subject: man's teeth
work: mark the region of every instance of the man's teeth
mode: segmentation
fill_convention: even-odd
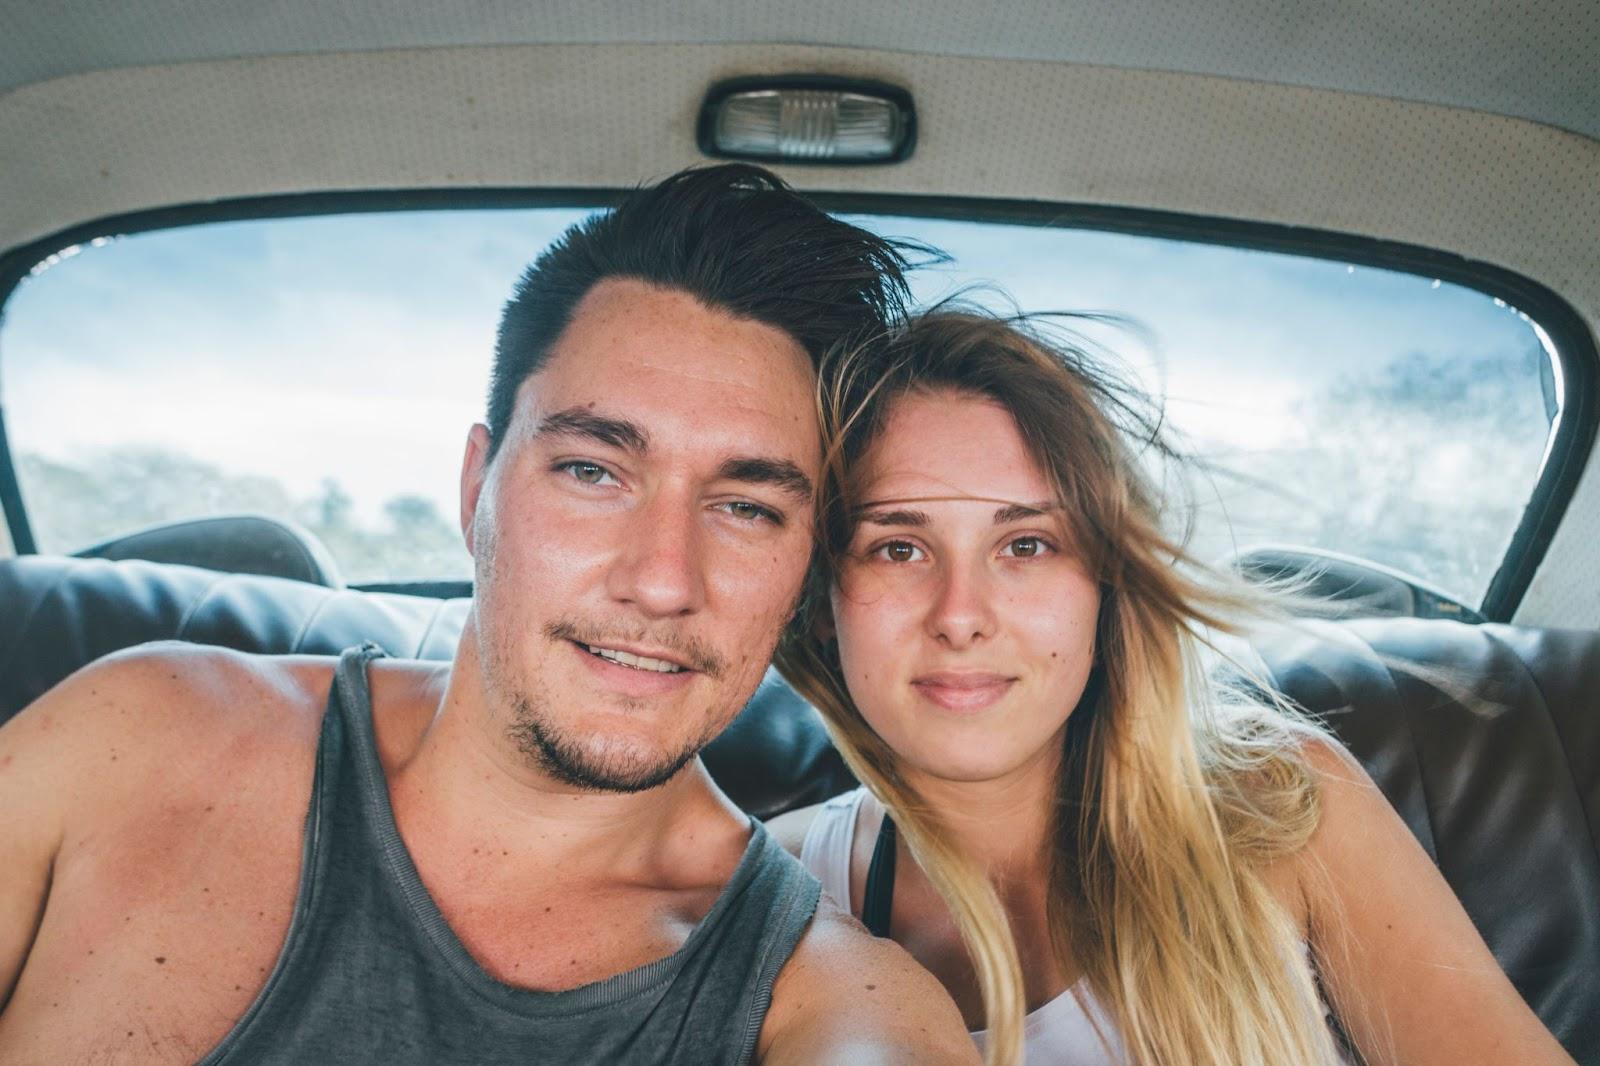
[[[664,673],[676,673],[684,669],[680,665],[666,661],[592,645],[585,645],[586,649],[591,653],[607,660],[638,669]]]

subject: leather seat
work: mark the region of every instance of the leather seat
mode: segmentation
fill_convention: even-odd
[[[1270,680],[1291,698],[1324,718],[1363,763],[1440,868],[1520,992],[1578,1061],[1600,1061],[1600,771],[1600,634],[1404,619],[1312,623],[1264,637],[1255,644]],[[30,556],[0,562],[0,722],[78,667],[109,651],[150,640],[178,639],[267,653],[331,653],[370,638],[398,657],[448,658],[459,636],[470,601],[331,589],[298,582],[155,564]],[[854,785],[815,713],[772,672],[737,720],[704,754],[709,769],[736,803],[763,817],[832,796]]]
[[[262,515],[240,514],[203,517],[160,524],[119,536],[74,553],[78,557],[118,560],[136,559],[201,567],[224,572],[283,577],[339,589],[345,584],[330,553],[317,537],[296,523]]]
[[[1578,1062],[1600,1062],[1600,632],[1548,630],[1409,619],[1308,623],[1298,631],[1278,633],[1255,643],[1276,687],[1327,723],[1370,773],[1443,873],[1513,983]]]

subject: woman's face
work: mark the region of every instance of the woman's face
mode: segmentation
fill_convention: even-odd
[[[990,400],[955,392],[910,393],[896,401],[881,435],[862,461],[859,521],[831,597],[844,678],[863,716],[909,769],[946,780],[976,781],[1002,778],[1056,757],[1065,721],[1084,690],[1092,662],[1099,599],[1097,587],[1063,543],[1061,515],[1045,477],[1033,462],[1009,412]]]

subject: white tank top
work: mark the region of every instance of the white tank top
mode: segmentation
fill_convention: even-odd
[[[1028,1014],[1024,1021],[1025,1060],[1030,1063],[1073,1063],[1088,1066],[1121,1066],[1125,1061],[1114,1025],[1093,996],[1083,980]],[[850,871],[857,813],[868,792],[862,787],[826,802],[810,825],[802,845],[801,860],[841,908],[851,910]],[[971,1034],[981,1053],[986,1048],[986,1031]]]
[[[1024,1061],[1031,1063],[1070,1062],[1087,1066],[1123,1066],[1126,1062],[1119,1032],[1083,979],[1027,1015],[1024,1020]],[[869,795],[864,787],[826,801],[809,827],[801,849],[801,860],[840,907],[851,911],[851,861],[858,810]],[[981,1030],[971,1034],[981,1053],[986,1047],[986,1032]]]

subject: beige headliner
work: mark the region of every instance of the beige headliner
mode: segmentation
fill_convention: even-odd
[[[901,166],[842,170],[793,169],[787,175],[804,188],[1024,198],[1131,206],[1306,226],[1404,241],[1488,261],[1540,281],[1572,301],[1594,332],[1600,321],[1600,141],[1528,120],[1433,104],[1219,77],[1055,62],[797,46],[606,44],[470,47],[263,57],[90,72],[25,85],[0,97],[0,249],[88,220],[137,209],[234,197],[335,189],[625,185],[694,162],[693,121],[704,87],[719,76],[797,70],[874,76],[906,85],[917,98],[922,133],[915,157]],[[1600,554],[1586,534],[1600,517],[1600,475],[1592,464],[1517,620],[1568,625],[1600,625]]]

